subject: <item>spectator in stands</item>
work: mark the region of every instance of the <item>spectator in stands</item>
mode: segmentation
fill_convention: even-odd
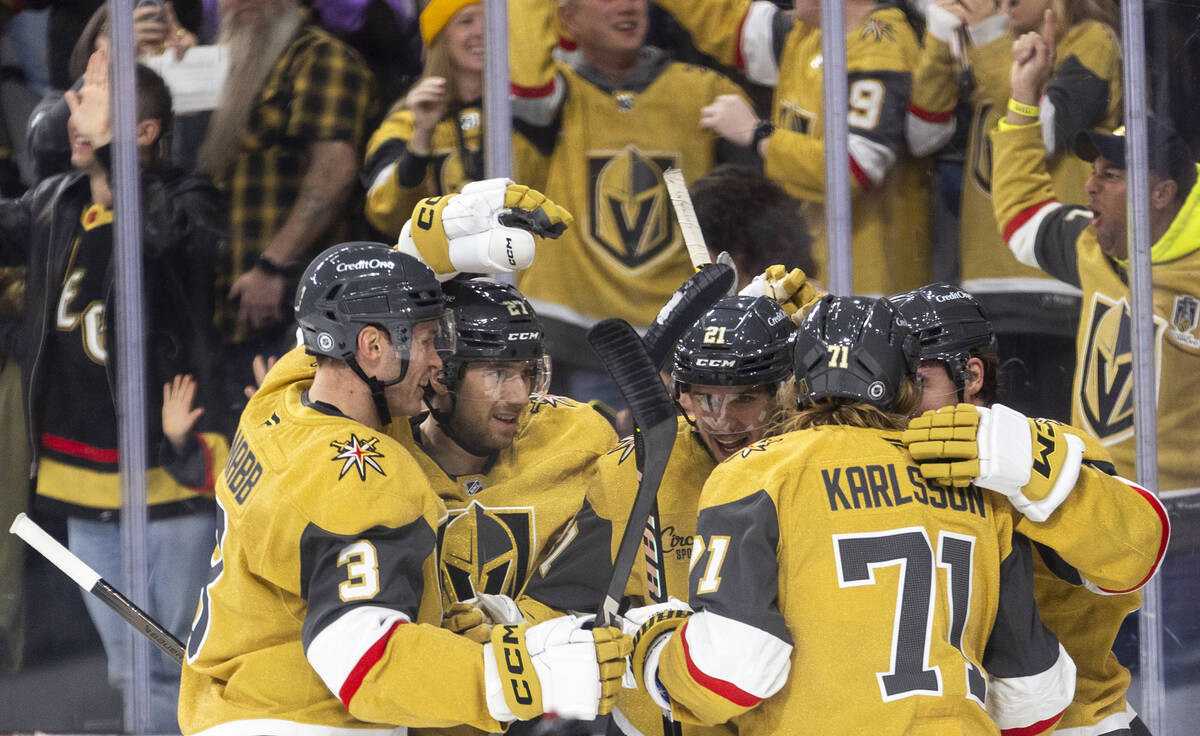
[[[198,164],[229,196],[231,228],[230,260],[219,275],[220,295],[218,323],[234,348],[227,363],[235,373],[226,381],[229,397],[240,402],[253,355],[262,352],[279,355],[292,340],[287,308],[299,271],[318,246],[338,240],[335,234],[347,225],[345,211],[356,183],[361,147],[373,103],[372,76],[357,53],[328,33],[306,22],[295,0],[232,0],[222,5],[221,40],[229,46],[230,64],[228,77],[199,154]]]
[[[397,104],[368,142],[363,176],[368,187],[366,217],[372,225],[394,242],[419,199],[459,191],[464,183],[482,178],[483,168],[481,127],[482,75],[484,64],[484,15],[481,0],[432,0],[420,15],[421,35],[427,49],[422,77]]]
[[[873,0],[846,0],[846,10],[852,224],[855,293],[882,294],[918,286],[930,280],[929,176],[926,165],[909,159],[904,142],[904,115],[920,45],[902,10]],[[791,195],[809,204],[803,212],[818,238],[814,252],[818,269],[825,270],[828,260],[824,227],[825,173],[824,152],[823,81],[819,0],[799,0],[791,16],[772,3],[743,0],[659,0],[692,34],[699,49],[741,69],[750,81],[775,87],[770,120],[761,120],[743,100],[727,97],[714,98],[704,112],[703,126],[735,144],[752,146],[764,157],[766,175],[780,184]]]
[[[721,251],[729,252],[738,270],[738,292],[773,264],[781,263],[790,268],[799,266],[811,280],[815,275],[815,268],[810,251],[812,239],[805,217],[800,213],[800,203],[793,199],[775,182],[765,177],[759,168],[747,165],[723,164],[694,182],[689,190],[699,223],[711,256],[715,260]]]
[[[579,58],[570,65],[551,58],[558,39],[552,4],[543,0],[514,0],[510,5],[510,52],[514,95],[513,112],[519,127],[548,159],[544,173],[518,169],[518,178],[531,184],[544,178],[544,191],[575,214],[576,222],[561,241],[542,251],[532,267],[518,274],[517,285],[535,306],[546,329],[548,348],[555,360],[556,391],[582,399],[617,400],[615,386],[598,370],[582,331],[603,317],[621,317],[635,326],[647,326],[672,293],[693,271],[674,221],[661,173],[678,166],[690,183],[721,160],[743,160],[750,153],[700,130],[701,106],[718,95],[741,95],[737,85],[714,71],[670,61],[662,51],[643,45],[647,29],[647,1],[567,0],[558,6],[560,24],[578,46]]]
[[[109,171],[111,128],[108,53],[102,50],[93,54],[79,92],[68,92],[74,172],[51,176],[19,199],[0,201],[0,259],[10,265],[32,265],[26,287],[23,374],[31,449],[36,459],[36,511],[67,517],[69,548],[118,588],[124,588],[118,519],[121,503],[111,349],[122,337],[109,327],[113,278],[113,218]],[[147,362],[151,385],[160,385],[178,372],[196,375],[202,387],[213,387],[212,268],[225,228],[220,196],[207,180],[175,170],[160,155],[160,139],[169,132],[171,98],[163,81],[148,69],[139,65],[137,141],[141,167],[146,318]],[[186,630],[205,579],[216,524],[210,486],[204,495],[175,483],[161,469],[152,467],[147,476],[151,600],[144,606],[153,617],[177,635]],[[130,684],[125,639],[132,629],[95,597],[83,596],[109,657],[109,680],[122,690]],[[179,677],[178,663],[156,652],[151,665],[151,728],[157,733],[177,732],[175,714]],[[206,434],[212,463],[222,463],[225,444],[217,435]],[[159,435],[158,406],[151,403],[146,418],[153,436]]]
[[[1013,104],[990,138],[994,149],[993,188],[996,220],[1016,258],[1082,290],[1083,298],[1072,392],[1072,424],[1087,430],[1110,448],[1119,475],[1136,479],[1131,330],[1131,296],[1128,276],[1126,156],[1122,129],[1113,135],[1085,131],[1074,139],[1075,151],[1094,167],[1086,185],[1087,207],[1060,203],[1046,165],[1044,134],[1038,101],[1053,72],[1054,36],[1034,32],[1024,35],[1014,43],[1011,82]],[[1200,390],[1200,191],[1194,155],[1172,127],[1154,118],[1148,119],[1150,254],[1153,272],[1158,454],[1159,491],[1171,517],[1174,537],[1163,563],[1164,617],[1166,682],[1178,682],[1195,668],[1195,652],[1200,651],[1200,622],[1193,609],[1198,595],[1195,572],[1200,564],[1200,458],[1195,451],[1196,397]],[[1191,725],[1200,715],[1195,700],[1179,699],[1168,722]],[[1054,21],[1047,11],[1046,28]]]
[[[26,141],[33,164],[35,182],[55,174],[71,171],[71,146],[66,123],[70,111],[61,92],[56,90],[46,95],[30,115],[27,125]],[[154,53],[171,52],[180,58],[197,43],[195,35],[180,23],[169,1],[161,9],[145,5],[134,9],[135,54],[139,57]],[[110,31],[107,2],[96,9],[75,44],[68,63],[70,78],[76,80],[71,87],[77,90],[91,55],[97,50],[110,48]],[[170,129],[177,132],[174,118]],[[172,156],[178,164],[180,156]],[[190,153],[194,159],[194,146]]]
[[[1008,76],[1013,38],[1041,27],[1043,10],[1052,6],[1059,22],[1043,31],[1054,34],[1059,51],[1052,76],[1035,101],[1041,105],[1047,162],[1055,192],[1066,201],[1080,201],[1090,168],[1069,150],[1078,131],[1096,128],[1111,131],[1119,122],[1122,106],[1121,49],[1113,28],[1113,8],[1101,0],[1027,0],[1000,8],[990,0],[941,0],[929,7],[929,23],[907,120],[908,143],[918,155],[933,153],[955,134],[958,64],[951,51],[955,34],[965,33],[971,39],[962,53],[975,84],[970,99],[972,111],[961,199],[959,236],[962,286],[978,298],[991,317],[998,334],[1010,404],[1023,413],[1067,420],[1070,409],[1065,393],[1052,389],[1069,379],[1073,362],[1073,340],[1079,316],[1078,292],[1018,262],[1001,244],[992,210],[991,152],[986,134],[1004,114],[1010,95]]]

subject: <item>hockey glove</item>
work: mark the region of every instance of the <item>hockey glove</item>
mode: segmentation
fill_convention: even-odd
[[[1004,494],[1019,511],[1032,521],[1045,521],[1071,492],[1079,476],[1086,443],[1058,423],[1041,419],[1033,419],[1000,404],[987,408],[960,404],[926,413],[912,420],[902,439],[921,468],[923,476],[937,483],[961,486],[973,482],[980,487]]]
[[[777,264],[768,267],[764,273],[757,276],[739,294],[743,296],[756,296],[765,295],[776,301],[789,316],[794,324],[799,325],[807,311],[808,307],[822,295],[809,281],[805,272],[797,267],[789,271],[782,265]]]
[[[492,627],[498,624],[522,623],[524,618],[516,603],[510,597],[500,594],[481,594],[467,601],[453,603],[444,614],[443,627],[479,643],[484,644],[490,641]]]
[[[444,613],[442,628],[446,629],[481,644],[487,644],[491,639],[492,624],[484,612],[470,603],[460,602],[454,602]]]
[[[672,634],[684,624],[692,614],[692,610],[680,601],[672,598],[668,602],[631,610],[626,615],[627,620],[642,620],[633,640],[633,649],[630,659],[630,671],[623,680],[623,686],[641,689],[649,693],[652,699],[663,709],[670,709],[669,698],[659,685],[657,676],[658,664],[662,650]],[[628,683],[630,673],[634,682]]]
[[[403,226],[397,245],[398,250],[424,261],[443,281],[460,272],[492,274],[512,272],[528,268],[533,261],[535,250],[534,235],[545,238],[558,238],[573,219],[570,213],[537,191],[502,178],[470,182],[459,193],[421,200],[414,209],[413,217]]]
[[[528,720],[548,712],[565,718],[590,719],[612,711],[631,647],[631,639],[615,627],[583,628],[593,617],[563,616],[536,625],[522,624],[505,624],[493,628],[491,642],[484,647],[485,684],[488,709],[493,717],[502,723],[516,719]]]

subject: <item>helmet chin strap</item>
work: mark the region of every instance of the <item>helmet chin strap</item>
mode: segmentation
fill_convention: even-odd
[[[494,452],[473,446],[461,437],[452,427],[452,414],[456,401],[456,395],[450,393],[452,408],[450,413],[443,412],[435,407],[432,400],[435,394],[434,390],[430,387],[426,387],[423,396],[423,400],[435,422],[444,434],[463,450],[474,457],[485,458],[492,456]]]
[[[375,377],[366,375],[354,357],[346,358],[347,363],[354,372],[368,387],[382,427],[389,425],[392,417],[387,402],[385,392],[386,388],[401,382],[407,374],[408,364],[408,359],[401,360],[401,371],[398,377],[389,381],[382,381]]]

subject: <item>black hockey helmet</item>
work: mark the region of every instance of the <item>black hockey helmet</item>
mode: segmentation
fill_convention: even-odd
[[[892,408],[904,376],[913,374],[917,361],[916,344],[908,324],[889,300],[860,297],[842,297],[826,295],[811,308],[797,331],[793,351],[798,403],[802,405],[825,397],[844,397],[864,402],[885,410]]]
[[[721,299],[692,326],[676,344],[672,380],[677,393],[690,384],[721,386],[744,386],[776,384],[786,380],[792,371],[791,348],[792,323],[777,303],[769,298],[733,296]]]
[[[549,367],[544,348],[544,330],[531,304],[514,286],[489,278],[476,278],[467,280],[453,280],[442,284],[446,305],[454,313],[457,339],[454,353],[444,360],[445,368],[440,380],[450,391],[454,391],[468,363],[483,361],[534,361],[539,372],[534,386],[543,393],[549,381]]]
[[[967,362],[975,354],[996,354],[997,346],[992,326],[978,301],[962,289],[947,283],[933,283],[889,298],[913,330],[917,343],[919,360],[937,360],[945,366],[959,393],[959,400],[962,400]]]
[[[306,351],[312,354],[342,359],[353,358],[358,334],[367,324],[385,328],[395,347],[403,353],[409,349],[413,326],[422,322],[442,319],[445,309],[441,287],[430,268],[414,258],[381,243],[367,242],[347,242],[327,249],[311,262],[300,279],[295,302],[295,317],[299,325]]]
[[[382,423],[386,425],[391,419],[383,394],[384,387],[402,381],[407,369],[414,327],[421,322],[439,321],[437,345],[439,353],[452,351],[454,342],[453,318],[446,312],[440,286],[431,269],[416,259],[381,243],[367,242],[347,242],[329,248],[316,257],[305,270],[298,285],[294,310],[306,351],[311,354],[345,360],[370,389]],[[386,383],[365,374],[355,359],[357,336],[368,325],[383,327],[403,361],[403,368],[399,377]]]

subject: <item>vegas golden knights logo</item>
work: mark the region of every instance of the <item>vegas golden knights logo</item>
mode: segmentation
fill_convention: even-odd
[[[440,568],[444,596],[447,604],[472,598],[478,593],[503,594],[514,597],[522,590],[527,577],[536,529],[533,507],[487,508],[476,501],[461,509],[452,510],[439,530]]]
[[[795,102],[788,100],[783,100],[780,105],[776,127],[805,135],[811,134],[814,117],[812,113],[798,106]]]
[[[1094,294],[1086,320],[1086,345],[1079,359],[1083,362],[1077,374],[1075,391],[1084,427],[1106,444],[1122,440],[1132,435],[1134,418],[1132,330],[1130,309],[1125,297],[1115,303],[1099,294]],[[1155,390],[1157,396],[1158,368],[1161,364],[1161,339],[1166,322],[1155,316]]]
[[[677,155],[666,153],[645,153],[631,145],[618,152],[589,152],[588,169],[590,213],[590,225],[586,234],[591,244],[601,248],[628,268],[636,268],[648,262],[666,250],[676,240],[674,218],[662,176],[666,169],[678,165]]]

